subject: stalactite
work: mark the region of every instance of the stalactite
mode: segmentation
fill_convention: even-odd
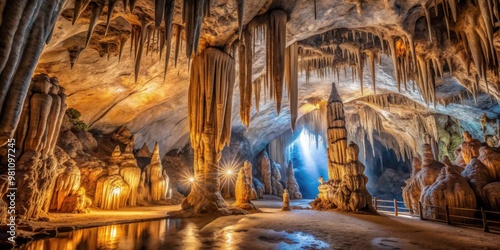
[[[238,19],[239,33],[239,37],[241,41],[243,29],[244,8],[245,2],[244,4],[244,0],[237,0],[237,9]]]
[[[252,37],[251,33],[247,29],[243,33],[244,40],[240,42],[239,49],[239,76],[240,84],[239,82],[240,92],[240,115],[242,123],[248,128],[250,123],[250,113],[252,105],[251,101],[252,99],[252,63],[253,65],[252,56]]]
[[[163,19],[164,12],[166,9],[166,4],[167,0],[155,0],[155,13],[154,17],[155,25],[156,28],[159,28]]]
[[[129,0],[129,6],[130,12],[133,12],[135,5],[137,0]]]
[[[129,0],[124,0],[122,1],[123,5],[123,11],[126,12],[127,12],[127,8]]]
[[[290,112],[291,126],[292,130],[295,130],[295,126],[296,120],[298,116],[298,48],[297,41],[286,48],[285,55],[285,76],[286,84],[288,92],[288,96],[290,103]]]
[[[117,0],[109,0],[108,3],[107,17],[106,26],[105,35],[106,35],[108,30],[112,15],[117,2],[119,1]]]
[[[103,5],[99,5],[99,4],[95,2],[92,2],[88,5],[90,5],[91,11],[92,13],[91,14],[89,26],[85,43],[85,48],[87,48],[91,38],[100,15],[101,15],[103,9]]]
[[[268,45],[266,53],[267,60],[266,69],[267,74],[272,87],[270,88],[271,94],[275,99],[277,107],[278,116],[281,110],[281,103],[283,91],[283,79],[285,67],[285,62],[286,34],[286,28],[287,14],[282,10],[274,10],[269,17],[269,23],[267,41]]]
[[[316,21],[317,19],[317,0],[314,0],[314,15]]]
[[[139,37],[137,38],[138,42],[138,47],[135,62],[134,70],[135,78],[135,82],[137,82],[139,74],[140,66],[143,52],[143,48],[145,43],[146,37],[149,27],[149,23],[145,22],[143,22],[141,29],[140,27]]]
[[[178,58],[181,45],[180,47],[181,41],[181,33],[182,27],[180,25],[176,25],[177,29],[176,43],[175,47],[174,64],[175,68],[177,65]]]
[[[185,24],[185,28],[186,30],[185,34],[186,48],[186,55],[188,59],[191,58],[192,54],[198,54],[198,48],[202,25],[203,18],[208,14],[210,4],[210,0],[184,0],[183,7],[182,19]]]
[[[75,0],[74,6],[74,10],[72,24],[74,25],[80,16],[82,12],[86,9],[88,5],[91,1],[89,0]]]
[[[123,35],[120,39],[119,52],[118,58],[118,62],[120,62],[122,57],[124,47],[126,42],[127,42],[128,38],[124,36]]]
[[[77,47],[79,46],[75,46],[73,47],[68,49],[69,54],[70,68],[73,69],[74,65],[77,61],[79,56],[84,49],[85,48]]]
[[[376,83],[375,68],[375,64],[374,57],[373,53],[369,53],[367,54],[368,56],[370,69],[372,81],[373,90],[373,94],[376,94]]]
[[[167,0],[165,7],[164,16],[165,14],[165,39],[161,39],[166,43],[167,48],[166,55],[164,73],[164,79],[165,81],[167,71],[168,69],[168,64],[170,59],[171,49],[172,40],[173,26],[173,19],[175,8],[175,1],[173,0]],[[180,37],[179,32],[180,34],[180,30],[178,27],[177,32],[178,30],[178,37]],[[176,56],[177,54],[177,50],[176,50]],[[163,49],[163,46],[160,47]],[[161,58],[161,54],[160,52],[160,56]]]

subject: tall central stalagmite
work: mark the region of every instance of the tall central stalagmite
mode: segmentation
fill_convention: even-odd
[[[191,188],[191,193],[182,201],[182,209],[189,212],[199,213],[222,212],[229,206],[222,197],[219,190],[220,184],[218,165],[221,156],[220,151],[230,142],[232,100],[235,77],[235,62],[230,56],[214,48],[207,48],[200,54],[194,57],[191,67],[191,75],[189,91],[189,101],[188,105],[191,145],[194,150],[194,175],[195,180]]]
[[[347,133],[343,105],[334,83],[332,83],[332,90],[327,107],[327,117],[328,127],[327,131],[328,141],[328,174],[329,179],[326,183],[320,178],[319,195],[311,204],[314,209],[325,209],[336,208],[348,211],[372,210],[371,197],[366,188],[368,179],[363,173],[365,167],[358,159],[359,149],[357,145],[352,142],[347,146]]]

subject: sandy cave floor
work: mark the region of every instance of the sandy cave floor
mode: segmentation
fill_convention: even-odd
[[[377,215],[351,214],[331,211],[296,210],[289,212],[280,212],[281,202],[274,200],[263,200],[254,202],[263,212],[249,215],[212,218],[157,220],[140,224],[136,230],[127,224],[112,227],[110,236],[113,240],[105,239],[106,235],[96,231],[101,239],[95,239],[97,248],[102,249],[500,249],[500,233],[484,233],[480,228],[468,228],[453,226],[405,217],[397,217],[385,214]],[[180,206],[157,206],[153,207],[144,207],[126,208],[111,212],[94,210],[91,214],[79,215],[67,214],[51,215],[50,222],[33,222],[32,227],[56,227],[73,226],[77,228],[159,218],[165,218],[165,212],[179,210]],[[59,235],[55,238],[42,240],[47,249],[53,249],[51,246],[60,238],[74,238],[77,234],[80,240],[82,236],[75,231]],[[137,232],[129,233],[134,230],[143,232],[145,227],[149,227],[149,233],[146,241]],[[307,206],[308,200],[291,201],[293,206]],[[38,245],[32,243],[20,249],[38,249]]]

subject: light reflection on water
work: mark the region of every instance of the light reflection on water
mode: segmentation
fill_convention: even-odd
[[[214,231],[203,229],[208,224],[214,220],[209,218],[198,218],[194,219],[169,219],[117,225],[112,225],[78,230],[71,232],[59,233],[57,237],[37,240],[19,248],[23,250],[101,250],[118,250],[181,249],[270,249],[323,249],[328,248],[328,244],[315,238],[311,235],[298,232],[279,232],[269,229],[250,228],[237,230],[233,225],[224,227]]]

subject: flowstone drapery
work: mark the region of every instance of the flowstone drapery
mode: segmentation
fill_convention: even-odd
[[[347,131],[345,125],[345,121],[343,105],[342,101],[336,89],[335,82],[332,85],[332,91],[328,102],[327,111],[328,128],[327,132],[328,138],[328,181],[320,183],[318,196],[311,204],[313,208],[317,210],[335,208],[346,211],[372,211],[371,197],[366,188],[366,184],[369,180],[363,173],[365,167],[358,159],[359,149],[357,145],[352,142],[347,146]]]

